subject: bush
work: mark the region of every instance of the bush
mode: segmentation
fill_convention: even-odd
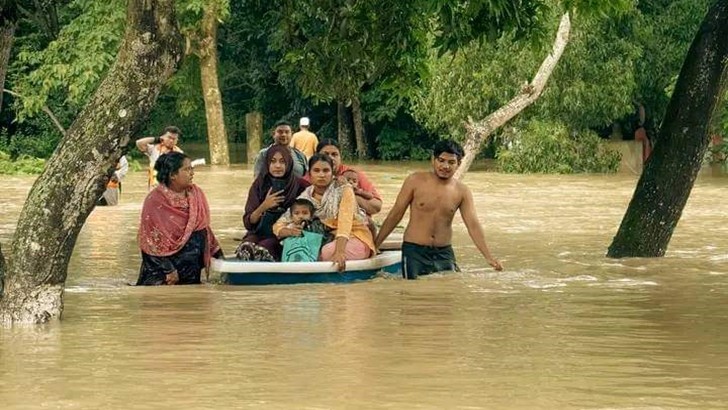
[[[429,159],[431,154],[430,150],[420,145],[423,141],[411,136],[406,130],[398,129],[385,125],[376,138],[380,158],[384,160],[399,160],[403,159],[418,160],[424,160]]]
[[[44,167],[45,163],[44,159],[35,158],[23,155],[12,161],[10,154],[0,151],[0,174],[16,175],[20,174],[29,175],[40,174]]]
[[[17,159],[23,156],[37,158],[49,158],[54,151],[62,136],[60,132],[48,121],[44,118],[34,118],[18,125],[16,132],[9,136],[4,129],[0,135],[0,150],[10,155],[11,159]]]
[[[503,172],[514,173],[612,173],[617,171],[621,158],[621,154],[607,147],[605,143],[592,131],[584,131],[571,135],[564,124],[538,121],[531,121],[522,132],[516,132],[511,141],[499,149],[498,154],[499,165]]]

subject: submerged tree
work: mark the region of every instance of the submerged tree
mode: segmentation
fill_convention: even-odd
[[[635,192],[617,233],[607,253],[608,257],[650,257],[663,256],[681,215],[702,164],[710,140],[709,131],[711,120],[719,106],[720,100],[726,86],[726,76],[728,72],[728,0],[717,0],[707,13],[695,37],[686,57],[659,133],[656,146],[638,182]]]
[[[176,23],[173,0],[128,0],[125,35],[115,62],[110,71],[68,131],[32,188],[21,213],[4,268],[0,261],[0,323],[39,323],[60,317],[63,307],[63,293],[68,265],[78,234],[104,188],[103,177],[112,171],[130,137],[138,131],[155,101],[164,82],[175,71],[183,51],[182,42]]]

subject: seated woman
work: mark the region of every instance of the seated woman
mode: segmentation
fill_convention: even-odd
[[[315,206],[315,214],[322,222],[332,230],[335,240],[323,246],[321,250],[320,261],[333,261],[341,271],[345,270],[346,260],[353,260],[366,259],[376,252],[372,235],[366,224],[367,218],[365,213],[358,207],[352,187],[348,184],[336,184],[333,172],[334,166],[332,159],[325,155],[319,154],[314,154],[309,161],[309,175],[312,185],[304,190],[300,197],[310,200]],[[273,228],[274,233],[281,239],[292,236],[300,236],[302,231],[294,226],[289,225],[292,220],[291,213],[286,211],[276,223]]]
[[[237,253],[239,257],[246,253],[244,259],[255,260],[266,259],[250,245],[255,244],[266,249],[273,260],[280,260],[282,247],[279,240],[274,234],[272,229],[273,225],[310,183],[298,177],[293,174],[293,159],[290,151],[287,146],[273,145],[267,150],[265,159],[267,166],[255,180],[250,188],[243,217],[243,222],[247,232]]]
[[[356,199],[359,206],[370,216],[374,215],[380,212],[382,207],[382,199],[376,188],[363,171],[355,171],[357,175],[356,184],[353,186]],[[345,181],[344,173],[354,169],[342,163],[340,150],[336,142],[330,139],[324,139],[316,146],[316,152],[320,154],[324,154],[330,157],[334,165],[334,176]]]
[[[222,251],[210,227],[210,211],[205,195],[199,187],[193,184],[194,172],[187,155],[176,152],[171,152],[160,156],[155,164],[156,178],[159,183],[147,196],[143,205],[138,237],[139,244],[142,254],[142,262],[137,285],[156,285],[193,284],[200,283],[201,270],[204,268],[209,272],[210,257],[222,257]]]

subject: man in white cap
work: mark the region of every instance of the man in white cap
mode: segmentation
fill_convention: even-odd
[[[299,122],[300,130],[292,135],[290,146],[299,150],[305,154],[307,161],[314,153],[319,141],[316,135],[309,131],[310,121],[308,117],[302,117]]]

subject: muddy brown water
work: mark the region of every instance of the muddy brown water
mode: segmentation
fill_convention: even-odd
[[[126,285],[136,279],[140,260],[136,238],[141,203],[146,192],[144,172],[135,172],[124,181],[121,206],[94,209],[81,233],[69,269],[63,321],[30,328],[0,329],[0,407],[4,409],[158,409],[163,408],[214,409],[691,409],[728,408],[728,227],[725,206],[728,201],[728,179],[703,176],[697,182],[665,258],[614,260],[603,257],[635,188],[636,176],[536,176],[473,172],[467,176],[491,250],[507,267],[503,273],[492,272],[473,246],[460,219],[456,217],[454,247],[463,271],[411,281],[380,279],[358,284],[234,287],[212,284],[182,287],[137,288]],[[231,253],[242,233],[241,217],[252,173],[247,167],[200,168],[194,178],[209,197],[214,228],[225,250]],[[6,248],[33,178],[1,176],[0,181],[0,240]],[[369,165],[368,172],[385,197],[385,210],[390,207],[406,174],[427,164]]]

